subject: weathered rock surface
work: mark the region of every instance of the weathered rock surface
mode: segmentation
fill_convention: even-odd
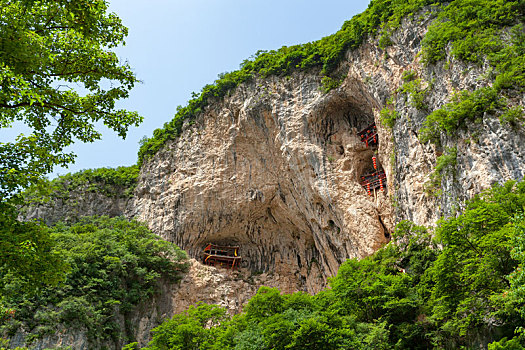
[[[188,273],[176,288],[172,290],[172,302],[173,306],[172,311],[178,313],[185,311],[189,305],[195,304],[199,302],[210,303],[214,303],[223,306],[232,314],[238,313],[242,310],[242,306],[255,294],[259,286],[263,285],[271,287],[283,287],[282,293],[293,293],[296,289],[295,280],[287,275],[282,275],[275,273],[268,273],[254,274],[247,269],[233,270],[204,265],[194,259],[190,259],[190,269]]]
[[[357,182],[365,168],[371,168],[372,151],[356,137],[356,131],[373,122],[373,109],[367,103],[367,97],[352,86],[327,95],[322,93],[317,76],[299,74],[288,80],[273,78],[240,87],[224,101],[213,104],[195,124],[187,127],[182,137],[168,145],[143,167],[133,202],[127,214],[147,223],[153,231],[174,242],[197,258],[207,242],[240,245],[244,266],[255,272],[273,272],[294,277],[298,288],[314,293],[323,287],[327,276],[335,274],[340,264],[349,257],[360,257],[370,254],[386,241],[384,223],[392,227],[392,217],[385,208],[376,204],[386,200],[382,193],[375,202]]]
[[[349,52],[339,71],[347,77],[340,87],[325,94],[318,74],[295,73],[290,77],[273,77],[243,84],[222,100],[212,103],[193,125],[186,125],[183,136],[167,145],[143,166],[133,201],[126,214],[148,223],[153,231],[176,243],[197,259],[206,242],[242,245],[243,265],[251,270],[278,273],[295,279],[296,289],[315,293],[323,287],[327,277],[333,275],[345,259],[369,255],[384,243],[396,222],[406,218],[423,225],[433,225],[440,216],[448,215],[468,198],[497,182],[522,178],[525,172],[525,133],[500,124],[497,116],[485,115],[482,122],[469,125],[454,137],[442,135],[440,147],[419,141],[418,133],[427,115],[447,103],[457,89],[471,89],[486,85],[483,68],[454,61],[425,66],[420,61],[421,42],[430,20],[414,16],[392,35],[393,45],[382,51],[372,38],[358,49]],[[370,197],[359,183],[359,177],[372,169],[371,157],[374,151],[359,141],[356,132],[373,122],[378,125],[380,142],[377,151],[380,165],[386,170],[389,191]],[[408,70],[415,72],[425,86],[431,86],[426,94],[424,111],[412,107],[410,97],[397,92],[404,82],[401,75]],[[449,147],[457,147],[457,164],[446,171],[442,179],[442,188],[429,189],[429,178],[437,159]],[[381,125],[379,113],[391,96],[396,108],[401,113],[392,130]],[[522,98],[513,102],[524,104]]]
[[[127,188],[119,186],[111,186],[111,193],[91,190],[89,188],[91,183],[71,191],[55,192],[49,201],[41,201],[37,204],[21,207],[21,218],[25,220],[30,220],[37,219],[42,220],[48,225],[53,225],[60,221],[69,222],[76,222],[83,216],[105,215],[111,217],[122,216],[129,204],[130,198],[126,193]]]
[[[193,124],[187,124],[181,137],[169,143],[143,165],[134,196],[119,213],[146,222],[153,231],[184,249],[194,258],[190,272],[179,286],[170,287],[164,292],[171,296],[167,311],[156,315],[168,316],[198,301],[217,303],[236,313],[261,285],[275,286],[286,292],[302,290],[314,293],[325,287],[327,278],[335,274],[345,259],[368,256],[386,242],[395,224],[405,218],[422,225],[433,225],[440,216],[449,215],[467,199],[496,182],[523,178],[525,171],[525,135],[522,128],[517,130],[501,124],[496,116],[486,114],[481,122],[469,125],[454,137],[441,135],[441,147],[419,142],[418,135],[426,115],[448,103],[455,90],[468,89],[486,85],[483,68],[454,61],[424,67],[417,56],[428,22],[415,15],[391,35],[393,45],[382,51],[373,38],[349,53],[338,71],[346,77],[341,86],[326,94],[322,92],[321,77],[315,72],[293,74],[289,77],[272,77],[242,84],[223,99],[213,102]],[[230,272],[199,264],[200,253],[207,242],[241,245],[242,272]],[[402,73],[413,70],[430,89],[425,99],[426,110],[418,110],[410,105],[410,97],[396,92],[403,83]],[[376,150],[380,166],[387,172],[388,190],[369,197],[359,183],[360,175],[373,170],[371,158]],[[427,186],[437,159],[448,147],[457,147],[457,162],[443,175],[441,192]],[[355,133],[373,122],[377,124],[380,142],[377,150],[366,148]],[[391,130],[381,124],[379,113],[391,96],[400,115]],[[139,320],[140,328],[143,335],[152,324]],[[512,103],[523,105],[525,98],[519,95]]]

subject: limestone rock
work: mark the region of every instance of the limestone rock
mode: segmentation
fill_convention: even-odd
[[[419,142],[418,133],[428,113],[447,104],[456,89],[473,89],[484,85],[483,68],[452,60],[447,68],[441,63],[424,67],[418,55],[429,20],[415,16],[404,21],[399,29],[392,34],[393,45],[384,50],[376,45],[376,38],[371,38],[357,49],[347,52],[347,58],[338,71],[346,76],[341,86],[326,94],[322,92],[321,76],[315,72],[307,73],[296,72],[289,77],[271,77],[242,84],[223,99],[212,102],[192,125],[186,124],[180,138],[170,142],[143,166],[135,194],[127,209],[126,215],[148,223],[152,230],[186,250],[192,257],[199,259],[201,250],[208,242],[241,245],[243,266],[253,272],[278,273],[294,281],[295,289],[315,293],[324,287],[328,277],[334,275],[342,262],[350,258],[360,258],[370,254],[386,242],[396,223],[405,218],[422,225],[434,225],[439,217],[449,215],[467,199],[496,182],[522,178],[525,171],[525,133],[502,125],[495,116],[485,115],[481,124],[469,125],[455,139],[442,135],[442,147]],[[377,157],[388,178],[388,190],[370,197],[358,182],[362,174],[372,170],[371,158],[374,152],[360,141],[355,133],[373,122],[377,124],[380,139]],[[403,72],[413,71],[429,89],[426,99],[427,110],[417,110],[397,92],[403,82]],[[457,147],[457,165],[442,178],[442,194],[428,190],[429,178],[438,156],[452,146]],[[379,113],[390,97],[394,97],[395,106],[401,113],[392,130],[381,124]]]

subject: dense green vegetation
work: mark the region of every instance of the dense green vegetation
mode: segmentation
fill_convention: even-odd
[[[0,203],[0,250],[3,254],[0,254],[0,297],[4,294],[7,283],[16,277],[19,281],[22,290],[34,289],[46,284],[53,284],[62,280],[66,266],[59,254],[53,250],[54,242],[50,235],[50,230],[42,224],[34,222],[21,222],[16,219],[18,214],[13,206]]]
[[[444,3],[444,0],[375,0],[370,3],[367,10],[344,23],[341,29],[336,33],[317,41],[305,44],[292,46],[270,51],[259,51],[250,59],[245,60],[237,71],[221,74],[214,84],[206,85],[199,94],[194,94],[194,98],[188,102],[186,107],[178,107],[175,117],[160,129],[156,129],[151,138],[143,140],[138,155],[139,166],[146,159],[154,155],[168,140],[177,138],[180,134],[184,121],[194,119],[213,100],[226,96],[230,90],[242,83],[258,77],[267,77],[271,75],[285,76],[290,74],[294,71],[318,69],[324,77],[323,84],[325,91],[338,86],[339,78],[337,72],[337,67],[344,57],[345,52],[349,49],[358,47],[368,35],[374,35],[382,28],[384,38],[388,36],[388,32],[397,28],[404,17],[427,5]]]
[[[524,325],[525,317],[525,186],[525,182],[509,182],[504,185],[497,185],[468,202],[464,211],[448,219],[441,220],[433,232],[404,220],[398,225],[392,241],[370,257],[360,260],[353,259],[345,262],[330,283],[330,287],[314,297],[300,292],[290,295],[282,295],[278,290],[264,287],[249,302],[241,314],[231,318],[218,306],[199,304],[165,322],[153,331],[154,337],[146,349],[258,349],[428,349],[432,348],[471,349],[489,345],[489,349],[525,349]],[[134,349],[137,344],[129,344],[128,349]]]
[[[63,280],[66,266],[61,256],[53,249],[54,241],[51,235],[52,230],[38,222],[21,222],[16,218],[20,215],[24,216],[27,208],[40,203],[52,202],[58,200],[69,201],[70,213],[74,214],[75,206],[77,198],[72,197],[72,193],[76,193],[80,196],[87,192],[93,192],[111,197],[119,195],[124,197],[131,196],[135,187],[138,174],[138,165],[127,167],[90,169],[71,174],[69,173],[52,180],[43,180],[27,189],[20,196],[11,199],[10,203],[0,203],[0,251],[4,252],[0,256],[0,292],[5,287],[5,283],[17,276],[21,290],[40,288],[44,284],[53,284]],[[86,213],[77,213],[72,216],[82,216]],[[25,281],[23,288],[20,281]],[[12,204],[19,204],[17,208]]]
[[[0,318],[0,334],[9,336],[22,327],[29,332],[28,340],[38,338],[46,334],[54,334],[65,329],[86,329],[91,341],[112,340],[120,339],[124,333],[117,321],[119,315],[128,315],[140,302],[146,302],[155,292],[160,280],[176,282],[186,269],[186,254],[173,244],[160,239],[141,224],[121,218],[93,217],[83,219],[78,223],[70,226],[60,224],[48,229],[55,244],[53,251],[63,259],[68,266],[68,272],[64,281],[56,287],[39,289],[36,293],[21,293],[25,281],[12,274],[5,283],[0,302],[1,314],[13,309],[13,316]],[[126,323],[125,327],[132,327]]]
[[[10,128],[22,122],[29,131],[18,135],[13,142],[0,142],[0,284],[14,276],[26,281],[24,288],[38,288],[43,283],[55,283],[63,278],[64,266],[52,248],[53,244],[47,228],[36,223],[18,222],[17,206],[23,205],[18,193],[31,186],[46,187],[45,176],[57,165],[66,166],[74,161],[75,155],[66,149],[75,141],[92,142],[102,137],[95,123],[103,123],[124,139],[130,126],[137,125],[143,119],[135,112],[117,109],[115,105],[116,101],[127,97],[137,80],[129,65],[121,62],[112,49],[122,44],[128,32],[117,16],[108,12],[108,3],[103,0],[37,0],[0,0],[0,128]]]
[[[139,174],[138,166],[134,165],[129,167],[123,166],[115,168],[101,168],[84,170],[73,174],[69,173],[58,177],[50,182],[54,185],[52,186],[62,187],[68,192],[76,188],[89,184],[92,186],[86,190],[89,191],[93,191],[102,192],[109,195],[115,187],[128,188],[134,188]]]
[[[37,186],[31,187],[23,193],[23,198],[25,203],[30,205],[36,202],[44,202],[52,198],[59,198],[68,199],[72,193],[79,192],[95,192],[110,197],[119,195],[129,197],[133,194],[139,173],[139,169],[137,165],[127,167],[123,166],[115,168],[106,168],[88,169],[73,173],[66,174],[49,181],[43,181]]]
[[[445,59],[451,60],[455,59],[480,65],[486,61],[490,67],[486,79],[487,86],[473,91],[461,91],[454,95],[451,102],[440,109],[434,111],[427,117],[424,127],[421,131],[421,140],[425,142],[430,140],[438,144],[441,131],[453,136],[458,128],[465,126],[465,121],[480,122],[485,113],[499,113],[504,121],[514,123],[523,122],[523,111],[519,108],[509,108],[507,100],[522,92],[525,87],[525,28],[522,22],[525,14],[525,2],[521,0],[510,1],[506,0],[457,0],[452,2],[441,11],[423,39],[423,59],[429,65]],[[451,48],[448,55],[446,49],[449,44]]]

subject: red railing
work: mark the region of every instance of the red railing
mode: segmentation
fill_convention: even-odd
[[[368,127],[358,133],[359,137],[360,137],[361,141],[365,143],[367,147],[372,146],[374,146],[378,144],[378,138],[377,129],[375,123]]]
[[[371,191],[379,188],[382,192],[386,186],[386,175],[384,171],[379,171],[377,172],[361,176],[361,184],[370,196],[371,195]]]
[[[203,263],[207,265],[218,266],[226,266],[232,269],[239,265],[242,258],[238,256],[239,246],[221,246],[210,244],[208,244],[203,252]]]

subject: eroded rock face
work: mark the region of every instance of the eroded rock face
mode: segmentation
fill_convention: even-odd
[[[335,274],[340,264],[346,259],[370,254],[387,241],[388,230],[392,228],[393,220],[389,207],[380,205],[388,198],[381,192],[376,201],[357,183],[361,174],[372,167],[371,158],[373,151],[360,141],[356,132],[374,121],[374,102],[357,82],[329,94],[322,93],[319,78],[314,75],[297,74],[290,79],[270,78],[241,86],[221,102],[213,103],[195,124],[187,127],[180,139],[169,144],[143,167],[129,215],[148,223],[153,231],[174,242],[197,259],[207,242],[240,245],[244,267],[254,272],[267,272],[294,277],[298,290],[316,292],[322,288],[327,277]]]
[[[268,273],[253,274],[250,270],[246,269],[234,270],[204,265],[195,259],[190,259],[190,266],[189,271],[177,287],[171,289],[171,302],[173,306],[171,309],[173,313],[180,313],[187,310],[188,306],[201,302],[223,306],[232,315],[240,312],[242,308],[256,292],[259,287],[263,285],[270,287],[281,287],[283,293],[291,293],[296,291],[296,282],[292,275],[287,274],[281,275],[277,273],[268,274]]]
[[[485,115],[481,123],[469,125],[455,136],[441,135],[441,146],[420,142],[418,137],[426,115],[448,103],[456,90],[477,88],[489,84],[483,77],[484,69],[455,61],[426,66],[420,62],[421,42],[430,20],[414,16],[392,35],[393,45],[382,51],[372,38],[358,49],[349,52],[338,71],[346,77],[340,87],[324,94],[319,74],[294,73],[291,77],[273,77],[242,84],[223,99],[212,103],[192,125],[186,125],[182,137],[168,144],[143,166],[136,193],[126,215],[148,223],[153,231],[181,246],[197,259],[206,243],[237,244],[242,247],[243,267],[255,272],[276,273],[294,278],[297,289],[315,293],[325,286],[327,277],[334,275],[342,262],[350,258],[367,256],[385,243],[396,222],[406,218],[422,225],[434,225],[439,217],[450,214],[467,199],[496,182],[522,178],[525,171],[525,138],[523,132],[501,124],[495,116]],[[371,197],[359,184],[359,176],[372,170],[371,158],[375,151],[387,175],[388,190]],[[424,100],[425,108],[415,109],[408,95],[399,92],[405,71],[413,71],[421,80],[422,88],[429,87]],[[441,188],[429,188],[429,179],[438,157],[450,147],[457,148],[457,164],[444,171]],[[356,132],[374,122],[378,125],[380,143],[377,150],[369,149],[358,139]],[[400,116],[392,129],[382,126],[379,115],[390,97]],[[523,97],[512,102],[523,104]]]
[[[22,207],[22,219],[26,220],[41,219],[48,225],[53,225],[60,221],[69,222],[77,222],[80,218],[85,216],[104,215],[111,217],[122,216],[128,204],[130,198],[116,194],[109,196],[105,194],[78,190],[67,194],[67,196],[60,198],[53,198],[51,201],[32,206]]]
[[[433,226],[440,217],[450,215],[457,209],[461,209],[465,201],[496,183],[503,183],[509,180],[521,180],[525,174],[525,135],[523,127],[514,127],[502,124],[497,116],[486,113],[478,122],[471,122],[456,131],[456,135],[441,134],[439,146],[419,142],[419,134],[427,115],[450,102],[456,91],[471,90],[490,85],[486,77],[489,66],[478,66],[455,60],[425,66],[417,54],[421,51],[421,42],[431,19],[416,16],[404,21],[400,29],[394,32],[391,37],[393,45],[382,51],[374,42],[369,42],[357,50],[349,52],[347,63],[349,73],[347,81],[365,81],[367,90],[381,108],[385,107],[388,98],[392,98],[396,110],[400,112],[392,130],[379,126],[381,143],[379,155],[388,175],[391,204],[395,207],[394,222],[407,219],[421,225]],[[424,103],[426,107],[419,110],[412,106],[411,97],[398,92],[403,83],[402,74],[410,70],[421,78],[423,88],[429,87]],[[447,168],[441,180],[441,188],[429,187],[430,177],[438,157],[452,148],[458,150],[455,164]],[[508,101],[513,105],[525,105],[525,96],[521,94]]]

